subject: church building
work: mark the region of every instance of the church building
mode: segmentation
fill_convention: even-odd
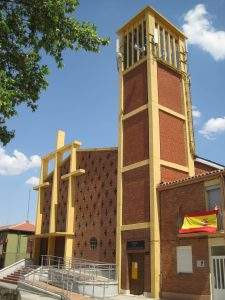
[[[78,140],[65,146],[65,132],[59,131],[57,136],[56,149],[42,158],[40,184],[35,188],[38,192],[38,200],[34,249],[34,258],[38,264],[42,255],[50,255],[114,263],[117,269],[119,292],[129,294],[140,294],[157,299],[194,299],[209,300],[213,294],[215,300],[225,299],[225,244],[223,211],[224,207],[224,166],[197,156],[193,131],[192,110],[186,38],[182,31],[151,7],[146,7],[118,30],[117,55],[120,97],[119,102],[118,147],[85,149]],[[190,229],[187,221],[194,217],[200,225]]]

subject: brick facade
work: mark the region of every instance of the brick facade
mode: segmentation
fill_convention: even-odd
[[[217,169],[215,168],[210,166],[197,161],[195,161],[195,174],[201,174],[207,172],[213,171]]]
[[[77,151],[77,167],[86,170],[85,174],[74,179],[75,181],[75,215],[74,234],[73,255],[77,258],[82,258],[99,261],[111,262],[115,262],[116,244],[116,196],[117,190],[116,186],[117,162],[117,150],[99,150],[97,151]],[[91,250],[90,243],[90,239],[94,237],[97,239],[97,246],[96,250]]]
[[[125,75],[123,80],[124,82],[124,114],[125,114],[147,103],[147,69],[146,62],[143,63]]]
[[[122,214],[123,224],[132,224],[144,222],[148,222],[150,217],[149,196],[150,189],[149,186],[149,170],[148,166],[144,166],[124,173],[123,176],[123,189],[124,193],[123,200],[123,212]]]
[[[135,115],[125,120],[124,119],[123,128],[124,126],[123,137],[124,149],[123,156],[124,166],[138,162],[143,160],[148,159],[149,153],[149,149],[148,134],[149,136],[148,115],[147,110]]]
[[[186,177],[188,177],[188,173],[184,172],[180,170],[178,170],[164,166],[161,166],[161,182],[167,182],[175,180],[182,179]]]
[[[158,94],[159,104],[177,112],[182,114],[183,112],[182,99],[182,86],[181,77],[178,73],[171,70],[167,67],[160,64],[158,64],[158,70],[157,68],[158,78]]]
[[[185,214],[190,212],[206,210],[204,182],[198,182],[165,190],[160,192],[160,218],[161,240],[161,261],[162,283],[162,293],[170,293],[181,294],[180,299],[182,299],[182,294],[209,295],[210,293],[209,259],[208,238],[204,236],[200,238],[182,238],[178,236],[178,230]],[[183,246],[192,246],[193,266],[193,273],[187,274],[177,274],[176,247],[179,246]],[[206,264],[205,268],[198,268],[196,264],[198,260],[204,260]]]
[[[49,182],[49,186],[47,187],[43,190],[41,192],[43,196],[43,203],[41,208],[42,212],[42,219],[41,232],[42,234],[47,233],[49,232],[50,218],[51,202],[52,192],[52,188],[53,174],[50,174],[46,180],[47,181]]]
[[[185,129],[185,125],[184,121],[162,111],[160,111],[159,114],[160,137],[160,155],[161,159],[174,163],[182,165],[186,167],[187,163]]]

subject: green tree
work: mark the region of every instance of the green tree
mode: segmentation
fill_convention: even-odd
[[[108,39],[99,36],[95,25],[89,22],[79,21],[73,16],[79,4],[78,0],[0,0],[0,140],[5,146],[14,136],[14,131],[9,131],[6,125],[7,120],[17,114],[17,106],[24,102],[34,112],[37,107],[37,102],[42,90],[46,89],[48,85],[47,78],[49,71],[48,66],[41,63],[41,59],[44,53],[54,58],[59,69],[63,67],[63,51],[66,49],[76,50],[83,49],[87,51],[98,52],[100,47],[108,44]]]

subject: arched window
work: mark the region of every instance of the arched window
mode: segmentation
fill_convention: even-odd
[[[97,247],[97,239],[94,237],[93,236],[90,240],[90,246],[91,250],[95,250]]]

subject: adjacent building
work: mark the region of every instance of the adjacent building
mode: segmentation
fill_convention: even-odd
[[[27,221],[22,223],[12,225],[0,226],[0,268],[6,267],[22,259],[27,258],[32,258],[32,240],[31,236],[35,233],[35,226]]]
[[[44,156],[42,160],[40,183],[36,188],[38,192],[38,202],[34,250],[34,259],[40,262],[42,255],[50,255],[116,263],[118,276],[119,288],[120,293],[142,294],[156,298],[163,297],[167,299],[211,299],[212,294],[216,300],[225,298],[225,246],[223,225],[224,195],[224,166],[197,156],[195,152],[195,144],[192,123],[192,112],[186,38],[179,29],[150,7],[146,7],[122,27],[118,32],[117,54],[119,70],[120,94],[119,105],[118,148],[81,149],[78,141],[65,145],[65,132],[58,131],[56,150]],[[179,232],[186,214],[216,210],[218,211],[217,220],[218,227],[214,233],[204,233],[180,234]],[[49,167],[54,165],[53,170]]]

